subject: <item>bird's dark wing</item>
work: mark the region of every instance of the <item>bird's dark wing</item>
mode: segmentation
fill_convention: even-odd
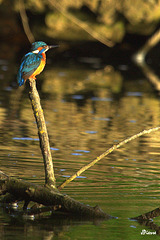
[[[37,54],[31,53],[25,57],[22,63],[23,64],[22,71],[22,77],[25,79],[23,80],[27,80],[35,71],[37,69],[41,62],[41,57]]]
[[[23,85],[26,80],[33,74],[40,64],[41,62],[41,57],[37,54],[31,52],[27,54],[26,54],[22,59],[21,63],[17,77],[17,79],[19,86]]]

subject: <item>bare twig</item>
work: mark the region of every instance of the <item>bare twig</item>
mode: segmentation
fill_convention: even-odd
[[[120,144],[114,145],[110,148],[95,159],[88,164],[83,167],[79,170],[73,175],[70,177],[60,185],[58,187],[59,190],[65,187],[69,182],[73,181],[76,177],[80,175],[85,171],[96,164],[98,162],[103,158],[107,156],[107,155],[111,153],[115,150],[119,148],[125,144],[145,134],[148,134],[154,131],[156,131],[160,129],[160,127],[154,127],[156,128],[152,128],[148,130],[145,130],[126,139],[119,143]]]
[[[31,43],[35,41],[35,39],[31,31],[29,26],[28,19],[25,9],[24,2],[23,0],[19,0],[19,10],[23,26],[24,30],[25,33],[27,37],[30,42]]]

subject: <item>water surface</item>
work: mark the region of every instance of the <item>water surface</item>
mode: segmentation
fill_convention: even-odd
[[[119,71],[108,65],[104,70],[100,70],[72,65],[71,67],[57,67],[53,69],[49,65],[37,82],[49,134],[57,185],[73,174],[80,168],[115,144],[139,132],[159,125],[159,98],[145,77],[130,77],[130,73],[124,75]],[[85,172],[81,176],[64,188],[62,192],[69,195],[79,201],[93,206],[98,205],[107,213],[117,218],[106,221],[88,221],[84,222],[72,221],[63,222],[52,217],[36,218],[32,220],[23,219],[6,213],[1,209],[0,218],[0,229],[1,239],[9,240],[18,239],[88,239],[140,239],[142,229],[148,229],[137,222],[129,219],[151,210],[159,206],[160,197],[159,192],[160,164],[159,159],[160,151],[159,147],[160,143],[159,133],[158,131],[139,138],[125,145],[102,160],[96,165]],[[44,177],[43,162],[39,146],[35,121],[26,89],[22,87],[17,89],[10,75],[7,82],[2,81],[0,92],[0,167],[6,174],[39,184],[44,184]],[[10,74],[5,70],[6,62],[1,70],[1,80]],[[146,239],[150,236],[145,235]]]

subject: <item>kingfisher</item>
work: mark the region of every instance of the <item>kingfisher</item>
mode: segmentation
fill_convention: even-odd
[[[33,43],[32,43],[30,52],[28,53],[22,58],[21,63],[17,76],[17,81],[19,86],[22,86],[28,78],[29,79],[36,79],[36,75],[40,74],[43,70],[45,66],[46,62],[46,56],[45,52],[50,49],[53,48],[58,47],[58,45],[52,45],[50,46],[45,43],[46,42],[41,41],[37,41]]]

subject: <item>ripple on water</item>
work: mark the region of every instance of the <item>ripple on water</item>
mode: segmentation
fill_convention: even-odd
[[[14,137],[11,139],[16,140],[29,141],[39,141],[39,138],[23,137]]]

